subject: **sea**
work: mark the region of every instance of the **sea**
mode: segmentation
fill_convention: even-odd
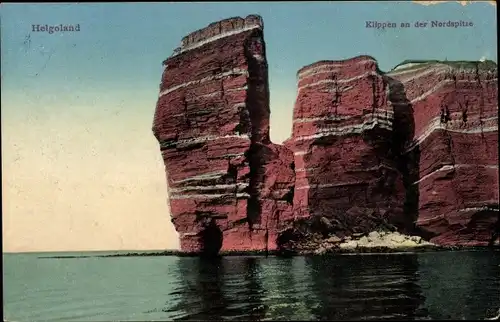
[[[364,254],[320,256],[270,257],[258,256],[230,256],[210,259],[193,257],[159,256],[99,257],[104,253],[55,254],[41,253],[3,254],[4,321],[106,321],[247,320],[380,320],[483,319],[495,316],[500,308],[500,250],[478,250],[474,251],[438,251],[417,253]],[[70,258],[53,258],[53,256],[70,256]]]

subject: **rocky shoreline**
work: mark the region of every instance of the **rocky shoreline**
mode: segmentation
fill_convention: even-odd
[[[367,234],[355,234],[341,238],[333,235],[325,239],[316,235],[306,242],[306,244],[299,247],[308,252],[312,250],[314,254],[319,255],[331,252],[386,252],[408,250],[414,250],[423,248],[428,249],[435,249],[441,247],[424,240],[419,236],[408,236],[398,232],[374,231]]]
[[[492,247],[484,246],[449,246],[437,245],[424,240],[419,236],[411,236],[402,234],[398,232],[374,231],[367,234],[360,233],[340,238],[334,235],[331,235],[325,238],[318,234],[311,235],[309,238],[294,242],[293,241],[276,251],[222,251],[215,257],[238,256],[317,256],[352,254],[381,254],[426,252],[472,250],[475,251],[494,250],[500,250],[500,245],[496,245]],[[96,255],[72,256],[47,256],[38,258],[47,259],[83,258],[96,257],[142,257],[165,256],[190,257],[204,257],[202,253],[198,252],[187,252],[179,250],[165,250],[167,251],[147,252],[135,252],[118,254]]]

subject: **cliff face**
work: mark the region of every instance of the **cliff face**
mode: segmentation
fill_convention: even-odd
[[[182,251],[215,253],[220,251],[276,250],[289,240],[297,237],[296,231],[303,228],[326,234],[347,235],[374,230],[381,227],[410,233],[416,227],[436,244],[486,244],[498,219],[497,71],[454,67],[439,62],[404,68],[385,74],[379,71],[375,60],[367,55],[341,61],[321,61],[305,67],[298,72],[298,93],[294,113],[292,136],[282,146],[271,143],[269,137],[269,90],[262,19],[253,15],[245,18],[233,18],[214,23],[185,37],[172,56],[166,60],[154,119],[153,132],[159,142],[167,173],[172,221],[180,235]],[[445,111],[446,123],[441,122],[441,108]]]
[[[408,101],[404,108],[412,111],[414,122],[414,133],[406,143],[403,153],[408,161],[407,169],[411,178],[408,189],[413,192],[415,210],[418,217],[416,224],[436,244],[487,245],[498,220],[498,206],[499,202],[498,187],[498,123],[497,68],[482,68],[488,63],[457,63],[435,62],[416,66],[386,74],[403,88]]]
[[[298,94],[294,112],[292,139],[286,143],[294,152],[296,179],[294,205],[297,212],[303,216],[323,216],[329,221],[336,234],[349,234],[355,232],[369,232],[381,225],[391,224],[403,229],[411,227],[411,220],[403,214],[404,190],[402,176],[397,167],[392,135],[393,129],[394,113],[387,99],[387,84],[377,67],[376,61],[367,55],[351,59],[342,61],[322,61],[303,68],[298,72]]]
[[[256,15],[244,18],[233,18],[214,23],[183,38],[182,44],[165,63],[154,120],[153,131],[160,145],[167,172],[172,222],[181,235],[181,249],[190,252],[216,252],[221,250],[266,250],[268,246],[268,226],[276,225],[279,220],[274,217],[291,212],[292,204],[283,199],[293,185],[294,175],[290,162],[282,162],[280,158],[287,155],[286,149],[274,146],[269,139],[269,96],[262,19]]]

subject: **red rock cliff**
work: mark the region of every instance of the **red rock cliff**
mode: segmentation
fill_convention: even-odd
[[[473,63],[443,62],[441,63],[427,63],[398,70],[387,74],[392,81],[406,95],[406,103],[400,103],[399,107],[411,112],[413,119],[413,130],[402,152],[406,155],[410,180],[408,190],[413,196],[414,210],[418,217],[417,226],[430,237],[433,243],[452,245],[487,245],[498,220],[499,189],[498,184],[498,125],[497,68],[484,68],[486,63]]]
[[[298,73],[298,94],[294,112],[292,137],[286,144],[294,151],[296,178],[294,205],[298,216],[322,216],[329,220],[337,234],[349,234],[355,232],[368,232],[382,225],[391,224],[403,230],[410,228],[411,222],[403,212],[404,188],[401,174],[397,168],[395,152],[392,147],[394,113],[387,99],[387,84],[378,68],[375,60],[368,56],[360,56],[351,59],[340,61],[321,61],[303,68]]]
[[[288,197],[293,186],[294,176],[290,154],[285,148],[272,145],[269,139],[269,104],[268,77],[262,19],[253,15],[245,18],[233,18],[214,23],[185,37],[180,48],[175,50],[173,55],[164,62],[164,69],[154,120],[153,131],[160,145],[167,172],[172,221],[181,238],[181,250],[188,252],[216,252],[220,249],[224,251],[265,250],[275,248],[273,227],[279,224],[279,216],[285,216],[292,213],[292,204]]]
[[[233,18],[214,23],[185,37],[172,56],[166,60],[152,129],[160,145],[167,173],[172,221],[180,236],[182,250],[186,252],[257,251],[276,250],[288,241],[302,224],[342,236],[389,226],[404,232],[417,231],[437,244],[486,245],[498,222],[498,178],[497,69],[474,67],[458,68],[449,63],[430,63],[398,69],[386,74],[379,71],[376,61],[368,55],[339,61],[319,61],[298,71],[298,94],[294,110],[292,136],[282,145],[271,144],[269,137],[269,100],[268,77],[262,18],[253,15],[245,18]]]

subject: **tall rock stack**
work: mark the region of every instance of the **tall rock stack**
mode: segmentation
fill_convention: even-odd
[[[492,67],[490,62],[441,62],[402,66],[386,75],[402,84],[412,111],[414,120],[414,134],[405,147],[409,168],[413,178],[412,189],[416,191],[418,210],[417,226],[432,237],[431,241],[440,244],[486,245],[490,239],[498,218],[499,189],[498,182],[498,119],[497,74],[496,63]]]
[[[262,209],[277,214],[291,214],[291,202],[286,201],[294,180],[292,164],[276,160],[285,153],[284,148],[272,146],[269,139],[269,97],[267,67],[262,20],[259,16],[252,15],[245,18],[231,18],[214,23],[185,37],[180,48],[176,48],[173,55],[164,62],[164,70],[154,120],[153,131],[160,145],[167,173],[172,221],[180,236],[182,250],[188,252],[217,252],[221,250],[266,250],[274,244],[268,245],[268,229],[280,221],[270,215],[262,219]],[[279,175],[269,174],[274,167],[280,167]],[[273,186],[282,192],[274,193]]]
[[[294,205],[297,217],[321,216],[326,217],[337,230],[347,233],[371,231],[381,225],[394,225],[402,229],[409,228],[407,218],[403,215],[404,192],[402,177],[397,169],[396,156],[392,148],[393,126],[393,111],[387,100],[387,84],[379,71],[375,60],[368,56],[361,56],[341,61],[321,61],[305,67],[298,71],[298,94],[294,112],[292,138],[285,143],[294,151],[296,178]]]
[[[245,18],[231,18],[214,23],[185,37],[181,45],[165,62],[152,131],[159,142],[167,173],[172,221],[180,236],[181,251],[212,254],[221,251],[260,251],[275,250],[300,240],[315,240],[321,234],[325,238],[332,233],[342,236],[385,228],[420,234],[436,244],[451,245],[487,245],[500,221],[499,213],[497,68],[494,62],[426,62],[403,64],[389,73],[382,73],[371,56],[361,56],[339,61],[319,61],[298,71],[298,93],[293,115],[292,136],[281,145],[272,144],[269,137],[269,99],[268,76],[262,18],[251,14]]]

